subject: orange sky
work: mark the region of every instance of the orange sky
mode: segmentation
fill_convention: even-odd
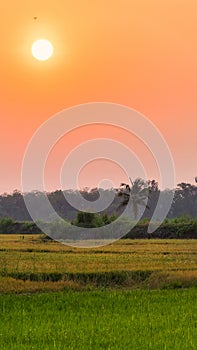
[[[28,141],[39,126],[51,116],[64,108],[87,102],[100,101],[114,102],[132,107],[147,116],[162,132],[171,150],[174,159],[176,172],[176,182],[183,181],[193,182],[197,171],[196,157],[197,103],[197,0],[173,0],[97,1],[33,0],[8,0],[0,2],[1,39],[0,90],[1,142],[0,161],[1,159],[0,193],[20,189],[21,164]],[[54,44],[54,55],[49,61],[43,62],[36,61],[31,54],[31,45],[33,41],[44,36]],[[57,171],[49,160],[47,183],[49,190],[57,187]],[[91,178],[87,179],[87,168],[81,179],[81,186],[93,186],[98,179],[94,176],[94,168],[90,165]],[[77,141],[91,138],[92,129],[86,129],[73,136],[73,147],[77,146]],[[141,159],[146,160],[145,168],[151,177],[157,177],[157,172],[154,173],[151,161],[147,162],[148,156]],[[97,131],[97,136],[106,135],[107,129]],[[117,168],[116,186],[122,174]],[[64,156],[63,148],[59,148],[59,159]],[[118,135],[117,139],[125,140],[124,135]],[[107,176],[110,172],[109,167],[106,166]],[[37,20],[33,21],[33,16],[38,16]],[[131,141],[132,146],[139,147]]]

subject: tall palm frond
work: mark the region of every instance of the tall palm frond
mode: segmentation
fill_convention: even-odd
[[[125,183],[121,183],[119,188],[118,191],[118,196],[124,197],[123,198],[123,199],[117,210],[125,206],[130,202],[132,205],[134,217],[137,218],[140,206],[144,206],[145,208],[150,209],[148,205],[147,206],[147,201],[149,197],[150,190],[147,182],[140,178],[138,178],[133,181],[129,178],[130,182],[130,185],[129,185]]]

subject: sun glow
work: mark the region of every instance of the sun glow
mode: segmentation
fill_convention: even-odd
[[[48,40],[44,39],[40,39],[36,41],[35,41],[32,46],[32,53],[33,57],[37,59],[37,60],[44,61],[49,59],[53,54],[53,47],[51,43]]]

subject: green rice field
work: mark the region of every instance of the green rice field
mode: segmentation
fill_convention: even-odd
[[[71,291],[65,292],[24,295],[0,295],[0,349],[19,350],[37,349],[41,350],[58,349],[78,349],[82,350],[95,349],[112,349],[123,350],[127,349],[176,350],[185,350],[196,349],[197,339],[197,289],[191,288],[187,290],[183,289],[176,290],[148,291],[143,290],[131,291],[85,291],[77,292]]]

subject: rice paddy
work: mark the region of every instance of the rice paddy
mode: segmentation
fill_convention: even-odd
[[[0,349],[27,350],[32,349],[49,350],[78,349],[82,350],[95,349],[104,349],[123,350],[127,349],[160,350],[187,350],[196,349],[197,339],[197,289],[184,290],[146,291],[145,290],[129,291],[92,291],[48,293],[29,295],[6,295],[0,296],[0,309],[1,313],[0,324]]]
[[[94,248],[90,249],[80,248],[75,248],[52,241],[43,242],[39,235],[0,235],[0,291],[5,292],[14,291],[19,293],[24,292],[46,290],[57,290],[73,288],[80,289],[96,287],[135,288],[169,288],[194,286],[197,285],[197,244],[196,240],[158,240],[154,239],[146,240],[119,240],[114,243],[101,248]]]
[[[53,241],[43,241],[39,235],[0,235],[0,350],[19,350],[38,349],[43,350],[62,349],[83,350],[94,349],[123,350],[127,349],[160,350],[185,350],[196,349],[197,339],[197,240],[121,240],[101,248],[87,249],[69,247]]]

